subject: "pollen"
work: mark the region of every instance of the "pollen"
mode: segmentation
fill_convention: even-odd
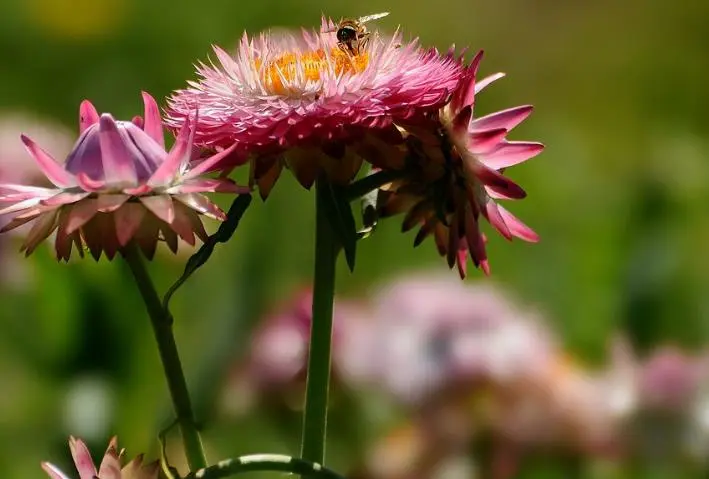
[[[255,66],[259,72],[262,83],[269,93],[277,95],[301,94],[304,86],[310,84],[319,82],[325,74],[339,76],[348,74],[353,75],[363,72],[369,63],[369,57],[367,52],[357,55],[352,55],[338,48],[334,48],[328,52],[321,49],[312,51],[293,53],[286,53],[274,60],[264,64],[256,59]]]

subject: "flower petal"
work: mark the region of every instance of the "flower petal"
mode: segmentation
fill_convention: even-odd
[[[121,479],[121,467],[115,442],[113,440],[105,453],[99,468],[98,478],[102,479]]]
[[[31,198],[26,200],[13,204],[0,210],[0,216],[20,211],[30,208],[39,204],[42,198]]]
[[[143,130],[164,149],[165,148],[163,126],[159,108],[154,98],[146,92],[142,92],[142,96],[145,108]]]
[[[468,130],[472,133],[493,129],[502,128],[507,130],[511,130],[527,118],[533,112],[533,106],[529,105],[524,105],[504,110],[472,120],[468,126]]]
[[[178,134],[175,142],[169,153],[163,162],[146,182],[150,186],[162,186],[171,183],[178,174],[183,163],[190,158],[192,144],[190,140],[192,136],[189,119],[186,119]]]
[[[22,246],[21,251],[25,251],[25,256],[29,256],[36,248],[41,243],[57,228],[57,210],[53,210],[42,214],[38,217],[32,228],[28,234]]]
[[[234,143],[229,147],[215,154],[201,162],[182,177],[185,179],[190,179],[200,175],[208,171],[214,170],[216,165],[225,158],[230,157],[231,153],[236,149],[238,143]]]
[[[99,122],[99,115],[96,109],[92,103],[88,100],[84,100],[80,105],[80,116],[79,120],[80,126],[80,133],[82,133],[90,126]]]
[[[147,213],[146,209],[138,203],[126,203],[113,213],[117,239],[121,247],[126,246],[135,235]]]
[[[480,156],[479,160],[488,167],[497,170],[516,165],[536,156],[542,152],[544,148],[543,144],[535,142],[504,142],[493,151]]]
[[[120,208],[125,202],[129,200],[130,196],[123,194],[102,194],[97,197],[98,204],[97,208],[99,212],[108,213],[113,212]]]
[[[80,172],[76,178],[79,185],[83,190],[91,192],[99,192],[105,188],[106,182],[102,180],[95,180],[91,178],[84,172]]]
[[[488,200],[485,204],[485,208],[483,209],[483,213],[492,226],[504,237],[508,240],[512,240],[512,235],[498,208],[498,205],[492,200]]]
[[[476,168],[474,168],[474,175],[488,188],[493,191],[503,195],[507,198],[512,199],[522,199],[526,197],[526,192],[518,185],[498,172],[483,165],[478,164]],[[466,167],[468,167],[468,161],[465,161]]]
[[[166,194],[179,194],[192,193],[213,192],[226,193],[247,194],[251,192],[251,188],[247,186],[241,186],[229,179],[219,179],[208,178],[204,179],[195,179],[186,181],[164,190]]]
[[[21,134],[21,139],[30,154],[35,160],[37,164],[45,176],[56,186],[60,188],[64,188],[71,187],[76,185],[76,179],[50,156],[27,136]]]
[[[64,191],[53,196],[49,198],[41,200],[40,203],[41,205],[51,207],[57,207],[68,204],[75,203],[85,198],[90,194],[89,192],[75,193]]]
[[[96,215],[98,211],[98,202],[94,199],[88,199],[72,205],[66,220],[66,230],[67,234],[70,234],[82,227]]]
[[[493,74],[478,81],[475,87],[475,95],[481,91],[488,86],[494,82],[504,77],[506,73],[498,72],[500,73]]]
[[[486,154],[497,147],[507,134],[507,130],[502,128],[500,129],[494,129],[473,133],[468,136],[467,146],[470,152],[477,155],[481,155]]]
[[[97,472],[90,454],[84,442],[71,436],[69,442],[71,454],[80,476],[80,479],[93,479]]]
[[[193,194],[176,195],[175,198],[194,210],[204,215],[223,222],[226,218],[226,214],[216,205],[210,201],[203,195],[193,193]]]
[[[51,479],[71,479],[57,468],[57,467],[50,463],[42,462],[41,465],[42,469],[49,475]]]
[[[101,157],[106,183],[113,183],[134,185],[137,184],[137,176],[133,154],[128,148],[119,132],[115,121],[110,114],[104,114],[100,116],[99,125],[99,139],[101,151]]]
[[[515,236],[525,241],[535,243],[540,239],[537,233],[535,232],[503,207],[498,205],[500,213],[511,233]]]
[[[157,195],[155,196],[143,196],[139,198],[143,205],[160,219],[168,224],[172,224],[174,220],[175,214],[173,202],[169,195]]]

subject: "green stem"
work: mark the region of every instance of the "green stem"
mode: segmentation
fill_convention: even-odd
[[[121,252],[129,266],[147,309],[158,346],[160,356],[178,423],[180,428],[186,455],[190,470],[194,471],[206,467],[206,460],[200,436],[196,427],[188,391],[172,328],[173,319],[167,310],[163,308],[159,297],[145,267],[143,260],[136,245],[130,244]]]
[[[315,270],[313,291],[312,320],[310,335],[310,349],[307,370],[306,391],[301,454],[303,459],[322,464],[324,461],[329,385],[332,329],[336,257],[338,249],[334,230],[328,222],[326,201],[328,201],[326,180],[321,178],[316,182],[316,227],[315,250]]]

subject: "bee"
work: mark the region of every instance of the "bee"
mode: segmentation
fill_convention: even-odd
[[[334,28],[327,30],[323,30],[324,33],[336,32],[336,37],[338,41],[338,46],[344,51],[353,56],[360,54],[365,50],[370,38],[371,33],[366,28],[365,23],[387,16],[390,12],[384,12],[351,19],[342,19]]]

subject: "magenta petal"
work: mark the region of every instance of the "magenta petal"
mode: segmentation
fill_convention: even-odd
[[[49,198],[41,200],[40,204],[50,207],[58,207],[66,204],[75,203],[87,197],[91,193],[85,192],[77,193],[65,192],[61,192]]]
[[[533,142],[503,142],[498,148],[479,157],[479,161],[488,167],[497,170],[515,165],[523,162],[541,153],[544,148],[544,144]]]
[[[467,146],[470,152],[476,155],[486,154],[497,147],[507,134],[507,130],[503,129],[495,129],[491,130],[483,131],[477,133],[469,134]]]
[[[481,91],[488,86],[494,82],[504,77],[505,73],[501,72],[494,74],[484,78],[478,82],[475,86],[475,95]]]
[[[76,179],[60,165],[47,153],[29,138],[25,135],[21,135],[21,139],[28,151],[35,160],[37,164],[47,178],[56,186],[62,188],[72,187],[76,185]]]
[[[103,194],[98,196],[97,201],[98,203],[97,208],[99,212],[108,213],[113,212],[120,208],[130,197],[129,195],[121,194]]]
[[[88,100],[84,100],[80,106],[80,133],[82,133],[89,127],[94,124],[98,123],[99,119],[99,115],[96,109],[92,103]]]
[[[191,147],[190,138],[191,136],[189,119],[185,119],[185,123],[180,130],[173,146],[169,153],[163,162],[148,180],[147,184],[151,186],[160,186],[168,184],[176,177],[183,163],[188,160],[191,154]]]
[[[213,169],[218,163],[228,156],[236,149],[237,145],[236,142],[229,147],[220,152],[213,155],[200,163],[184,175],[184,179],[189,179],[193,178]]]
[[[508,178],[507,178],[494,170],[482,165],[478,165],[475,169],[475,174],[480,181],[491,190],[503,195],[510,199],[522,199],[526,197],[526,192],[518,185]]]
[[[518,125],[531,114],[534,108],[530,105],[524,105],[497,112],[471,121],[467,129],[472,133],[486,130],[502,128],[509,131]]]
[[[472,117],[472,106],[469,105],[462,108],[459,113],[455,116],[452,123],[453,131],[458,132],[461,130],[466,130],[470,121]]]
[[[146,92],[142,92],[145,109],[144,117],[144,131],[164,149],[165,148],[164,139],[164,134],[162,125],[162,121],[158,105],[154,98]]]
[[[82,227],[98,213],[98,202],[94,199],[89,199],[75,204],[71,208],[68,214],[65,227],[67,234],[70,234]]]
[[[70,448],[73,459],[79,473],[80,479],[93,479],[97,473],[89,451],[83,441],[70,437]]]
[[[135,203],[126,203],[114,213],[116,235],[120,246],[126,246],[133,237],[140,226],[147,212],[145,208],[139,204]]]
[[[183,195],[177,195],[176,198],[187,206],[200,213],[223,222],[226,218],[226,214],[216,205],[210,201],[205,196],[198,194],[185,194]]]
[[[101,180],[92,180],[86,173],[82,172],[77,175],[77,180],[80,187],[86,191],[93,192],[98,192],[105,188],[106,182]]]
[[[169,195],[158,195],[156,196],[144,196],[140,197],[140,201],[144,204],[143,205],[160,219],[169,225],[173,223],[175,216],[175,210],[172,199]]]
[[[499,211],[506,224],[513,235],[525,241],[535,243],[540,239],[537,233],[535,232],[503,207],[498,205]]]
[[[484,212],[485,216],[493,227],[504,237],[509,240],[512,240],[512,235],[498,208],[498,206],[493,200],[488,200],[485,205]]]
[[[104,114],[100,116],[99,125],[99,137],[101,152],[101,158],[106,182],[135,185],[137,182],[137,177],[134,160],[131,153],[120,134],[115,121],[110,114]]]
[[[57,467],[50,463],[42,462],[41,465],[42,469],[49,475],[51,479],[71,479],[62,473]]]

